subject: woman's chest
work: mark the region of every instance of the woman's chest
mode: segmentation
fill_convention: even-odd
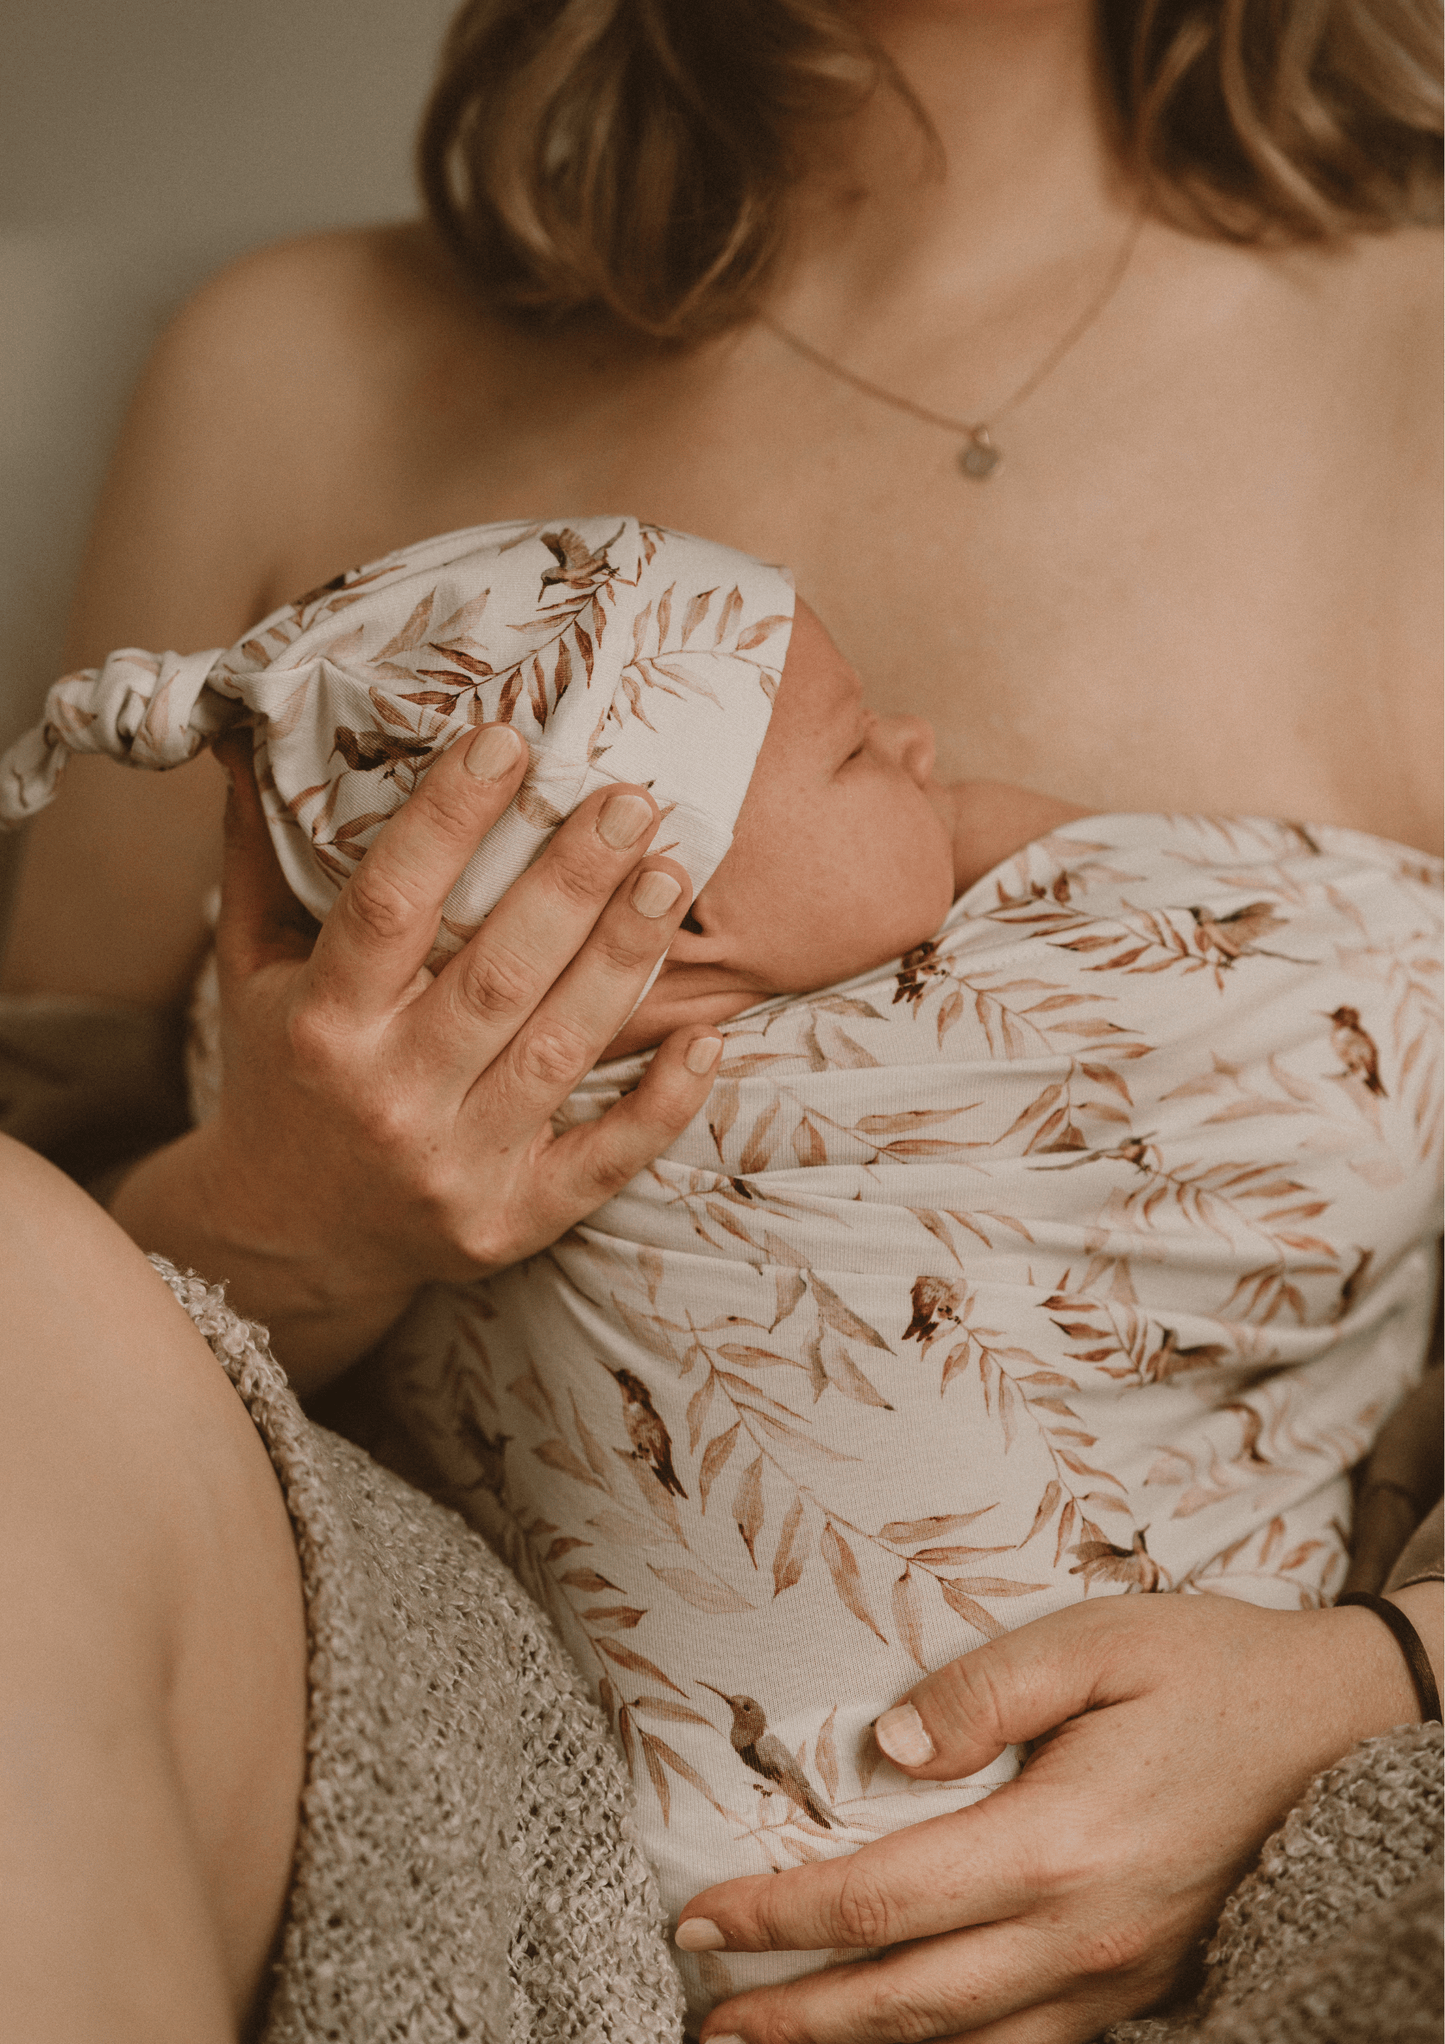
[[[1139,341],[1071,363],[995,429],[1005,460],[985,483],[959,472],[960,437],[837,384],[757,328],[692,357],[588,351],[554,338],[493,352],[483,375],[470,348],[448,339],[341,458],[332,503],[370,506],[366,531],[390,545],[453,525],[566,512],[629,511],[784,562],[857,666],[877,707],[925,714],[938,731],[941,774],[1015,781],[1102,808],[1180,808],[1299,814],[1428,842],[1438,801],[1433,772],[1411,787],[1409,762],[1436,753],[1435,482],[1413,407],[1349,345],[1303,353],[1299,318],[1192,320],[1176,307]],[[974,395],[966,349],[941,375]]]

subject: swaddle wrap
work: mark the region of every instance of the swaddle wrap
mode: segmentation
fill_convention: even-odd
[[[627,519],[593,517],[564,522],[488,525],[443,535],[346,574],[272,614],[235,646],[183,655],[124,649],[50,689],[42,721],[0,757],[0,824],[15,827],[48,803],[71,753],[100,753],[149,770],[182,765],[227,728],[249,723],[267,822],[287,881],[308,910],[322,919],[382,824],[419,783],[435,756],[474,724],[508,721],[531,745],[532,763],[519,793],[448,895],[435,958],[459,948],[574,806],[596,787],[624,780],[649,786],[665,819],[650,850],[678,860],[699,892],[724,855],[765,733],[791,630],[794,591],[787,573],[725,547]]]
[[[1352,1466],[1420,1370],[1429,1330],[1440,1207],[1439,866],[1417,853],[1343,830],[1196,817],[1100,816],[1037,841],[968,890],[933,940],[843,986],[768,1004],[721,1025],[726,1048],[708,1104],[658,1162],[545,1253],[476,1285],[427,1287],[372,1362],[376,1402],[411,1448],[407,1469],[486,1533],[548,1608],[631,1755],[643,1842],[670,1912],[711,1882],[855,1849],[871,1837],[973,1802],[1012,1774],[1008,1755],[965,1783],[909,1783],[879,1758],[868,1725],[928,1670],[990,1636],[1084,1597],[1176,1590],[1295,1610],[1329,1601],[1344,1577]],[[797,1955],[683,1955],[693,2018],[723,1994],[823,1962]],[[571,1098],[571,1119],[599,1116],[641,1073],[631,1058],[597,1069]]]

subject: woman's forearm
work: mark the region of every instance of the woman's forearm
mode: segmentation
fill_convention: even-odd
[[[219,1154],[212,1134],[205,1128],[193,1131],[141,1160],[124,1174],[107,1203],[114,1218],[143,1250],[162,1253],[183,1269],[193,1269],[213,1283],[225,1283],[234,1308],[268,1326],[276,1354],[299,1391],[308,1395],[322,1388],[378,1340],[406,1307],[413,1289],[389,1279],[373,1284],[355,1272],[343,1270],[324,1246],[309,1239],[305,1212],[269,1218],[238,1170]]]

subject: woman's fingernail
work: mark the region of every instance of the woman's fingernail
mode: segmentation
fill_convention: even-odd
[[[652,806],[641,795],[615,795],[605,803],[600,812],[597,825],[599,835],[614,849],[624,849],[633,845],[653,821],[654,813]]]
[[[880,1716],[874,1727],[875,1742],[887,1757],[900,1766],[919,1767],[934,1759],[936,1750],[918,1712],[913,1705],[906,1703],[891,1709]]]
[[[630,900],[635,909],[643,916],[654,919],[663,915],[674,905],[682,890],[682,884],[674,875],[658,870],[651,870],[640,876],[631,892]]]
[[[470,743],[465,754],[465,766],[472,775],[482,781],[495,781],[504,777],[516,764],[524,747],[524,740],[507,725],[492,725],[483,728]]]
[[[684,1064],[689,1072],[698,1076],[704,1075],[714,1068],[723,1050],[723,1040],[718,1036],[704,1036],[696,1039],[690,1044],[684,1055]]]
[[[716,1951],[726,1948],[726,1937],[717,1924],[706,1918],[695,1918],[679,1923],[675,1935],[675,1943],[681,1949],[687,1951]],[[714,2038],[709,2044],[728,2044],[728,2038]]]

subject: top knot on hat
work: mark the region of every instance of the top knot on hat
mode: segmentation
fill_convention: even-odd
[[[343,575],[272,614],[235,647],[180,656],[126,649],[52,687],[41,722],[0,757],[0,823],[14,827],[48,803],[69,754],[94,751],[151,770],[181,765],[227,728],[250,724],[263,805],[285,878],[306,907],[322,918],[386,818],[415,790],[437,754],[476,724],[507,721],[529,742],[532,760],[521,790],[447,897],[438,955],[458,949],[577,802],[598,786],[625,780],[649,787],[664,817],[650,850],[678,860],[699,892],[726,852],[769,720],[792,628],[792,578],[729,548],[626,518],[489,525],[439,536]]]

